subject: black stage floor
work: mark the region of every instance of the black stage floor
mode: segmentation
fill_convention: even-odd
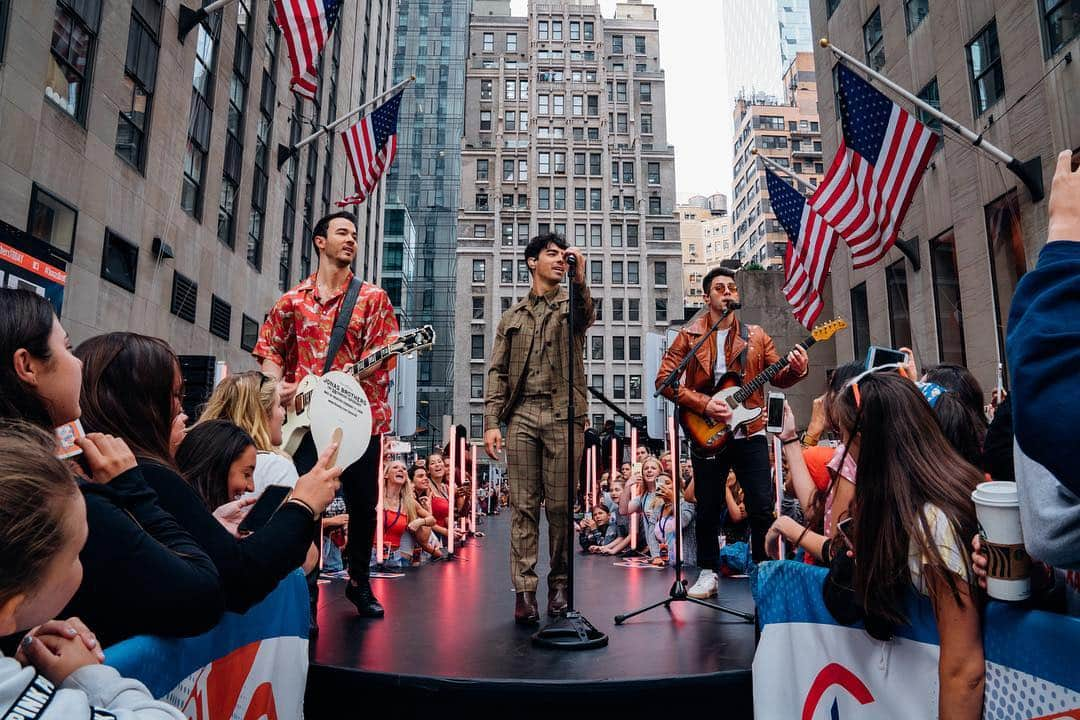
[[[537,649],[530,642],[532,631],[513,623],[514,597],[509,577],[509,511],[500,515],[484,518],[484,538],[472,539],[455,560],[406,571],[404,577],[371,581],[388,614],[382,620],[359,619],[344,594],[344,580],[320,585],[319,636],[312,642],[305,715],[315,720],[370,716],[375,708],[396,719],[450,710],[453,718],[468,712],[472,717],[568,710],[572,712],[633,712],[635,719],[647,711],[668,712],[696,708],[728,718],[752,717],[751,665],[755,641],[754,625],[691,603],[674,603],[669,611],[661,607],[614,626],[614,616],[666,597],[674,577],[672,569],[617,567],[615,558],[576,555],[577,608],[610,639],[607,648],[579,652]],[[743,611],[754,611],[746,579],[722,579],[718,602]],[[541,612],[546,601],[546,538],[540,548]],[[696,569],[686,579],[694,581]]]

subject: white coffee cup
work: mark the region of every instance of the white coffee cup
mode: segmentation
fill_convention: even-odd
[[[987,591],[990,597],[1000,600],[1015,601],[1026,599],[1030,594],[1030,558],[1024,548],[1016,483],[1004,481],[993,481],[979,484],[971,495],[981,530],[983,550],[988,558]]]

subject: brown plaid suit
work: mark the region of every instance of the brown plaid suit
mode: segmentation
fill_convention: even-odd
[[[568,548],[566,544],[567,500],[567,460],[566,425],[568,396],[567,367],[574,361],[574,406],[578,436],[582,437],[587,408],[583,354],[586,332],[596,318],[588,287],[578,286],[574,323],[573,353],[568,338],[569,297],[565,288],[556,289],[537,302],[532,292],[505,312],[499,321],[487,381],[485,403],[485,431],[507,424],[506,446],[512,517],[511,540],[511,576],[516,592],[537,591],[538,579],[535,569],[538,555],[540,503],[544,500],[549,528],[551,571],[548,578],[549,588],[566,582]],[[574,469],[580,466],[582,442],[575,442]]]

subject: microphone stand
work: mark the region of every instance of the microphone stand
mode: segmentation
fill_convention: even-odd
[[[607,645],[608,638],[575,609],[574,582],[575,553],[573,549],[575,540],[573,511],[577,469],[574,459],[575,437],[576,433],[574,405],[574,366],[578,356],[575,344],[574,324],[576,295],[575,286],[577,255],[567,254],[569,309],[567,318],[568,334],[568,349],[567,450],[567,502],[566,506],[567,600],[567,608],[564,615],[557,618],[534,634],[531,639],[534,645],[551,649],[580,650],[600,648]]]
[[[669,610],[672,602],[689,602],[735,616],[747,622],[754,622],[754,615],[718,604],[689,596],[687,592],[687,583],[683,576],[681,509],[682,483],[678,466],[679,424],[678,419],[680,411],[678,397],[680,380],[689,362],[695,355],[697,350],[715,334],[721,324],[733,311],[739,307],[738,303],[732,303],[722,313],[720,317],[687,353],[680,364],[669,374],[654,393],[654,397],[658,396],[667,388],[672,388],[675,418],[672,441],[672,472],[674,476],[674,501],[673,516],[676,522],[675,545],[675,579],[671,587],[667,598],[630,612],[614,616],[615,625],[620,625],[628,619],[662,605]],[[695,483],[707,479],[695,478]]]

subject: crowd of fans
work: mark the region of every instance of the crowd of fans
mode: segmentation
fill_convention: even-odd
[[[28,291],[0,289],[0,635],[7,637],[0,660],[0,710],[14,702],[4,688],[25,686],[37,673],[60,687],[49,717],[84,717],[87,702],[147,718],[183,717],[176,709],[152,699],[144,687],[103,664],[102,648],[135,635],[193,636],[211,629],[226,610],[243,612],[262,599],[297,567],[315,571],[323,539],[330,564],[348,532],[331,445],[311,471],[301,476],[278,450],[284,413],[275,380],[259,372],[237,373],[218,385],[199,419],[187,429],[179,360],[165,341],[119,331],[88,339],[73,351],[49,301]],[[1076,368],[1080,354],[1080,174],[1071,170],[1068,152],[1060,156],[1050,201],[1049,241],[1013,296],[1007,345],[1012,394],[986,393],[966,367],[941,363],[920,374],[909,350],[907,362],[866,369],[857,362],[836,367],[804,428],[788,407],[780,437],[785,499],[765,541],[771,556],[827,566],[826,604],[840,622],[862,620],[872,636],[887,640],[905,619],[905,598],[913,591],[931,598],[940,636],[940,702],[943,716],[975,718],[981,713],[985,673],[981,629],[987,563],[981,547],[972,491],[985,480],[1016,480],[1025,545],[1039,563],[1029,606],[1080,614],[1080,478],[1064,448],[1078,417]],[[581,552],[604,555],[642,554],[659,564],[675,562],[676,535],[681,532],[683,563],[695,565],[695,480],[691,464],[638,447],[633,459],[611,426],[602,437],[616,454],[617,475],[599,477],[597,503],[583,502],[577,523]],[[465,540],[465,529],[451,520],[471,514],[471,479],[460,463],[452,484],[445,451],[410,464],[386,454],[382,482],[384,550],[414,565],[442,558],[450,539]],[[746,508],[737,475],[725,481],[723,547],[747,551]],[[256,498],[273,486],[286,486],[288,498],[259,527],[245,530],[242,522]],[[58,460],[54,429],[79,419],[85,430],[76,457]],[[504,486],[491,484],[477,494],[479,513],[494,513],[507,502]]]

